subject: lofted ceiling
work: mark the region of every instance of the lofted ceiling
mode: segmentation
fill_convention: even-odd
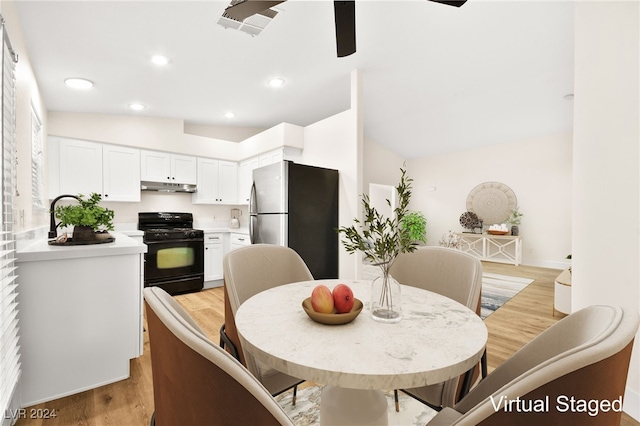
[[[349,108],[351,70],[360,69],[362,77],[365,136],[409,159],[572,131],[573,104],[563,97],[573,92],[573,2],[565,1],[469,0],[461,9],[423,0],[401,1],[356,1],[357,53],[343,58],[336,57],[332,2],[290,0],[277,6],[278,15],[255,37],[216,24],[229,2],[211,1],[59,1],[15,0],[30,59],[48,110],[179,118],[189,124],[267,128],[282,122],[305,126]],[[83,77],[95,82],[90,91],[74,91],[63,85],[67,77]],[[170,57],[170,63],[162,68],[151,64],[150,57],[159,53]],[[286,84],[276,89],[266,84],[271,77],[282,77]],[[126,107],[134,101],[147,105],[146,109],[135,113]],[[224,117],[227,111],[235,112],[235,118]]]

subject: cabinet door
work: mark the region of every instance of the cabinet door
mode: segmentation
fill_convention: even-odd
[[[140,155],[139,150],[130,148],[115,146],[104,145],[102,154],[103,158],[103,197],[104,201],[115,201],[140,202],[140,166]]]
[[[218,183],[219,169],[219,161],[211,159],[199,158],[197,160],[197,192],[194,193],[192,197],[192,202],[196,204],[217,204],[219,197],[219,187]]]
[[[259,158],[259,165],[260,167],[276,163],[284,159],[284,153],[282,149],[277,150],[273,151],[262,154]]]
[[[205,250],[204,281],[208,281],[219,280],[223,278],[223,255],[224,257],[222,234],[205,234],[205,242],[204,246]]]
[[[142,181],[161,182],[171,182],[171,155],[163,152],[150,151],[140,150],[140,178]]]
[[[194,157],[177,155],[173,155],[171,155],[171,168],[172,172],[171,181],[172,183],[187,184],[197,184],[197,173],[196,158]]]
[[[226,204],[237,204],[237,190],[238,168],[237,163],[228,161],[219,161],[219,175],[218,181],[219,193],[218,195],[219,203]]]
[[[60,151],[59,164],[59,186],[60,194],[69,194],[74,195],[81,194],[87,196],[92,193],[102,194],[103,190],[102,185],[102,145],[97,143],[75,140],[61,139],[59,146]]]
[[[244,161],[240,163],[238,175],[238,204],[249,204],[250,191],[253,182],[252,171],[259,166],[259,158],[255,157]]]

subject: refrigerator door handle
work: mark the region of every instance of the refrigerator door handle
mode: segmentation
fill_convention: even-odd
[[[249,234],[250,242],[251,244],[255,244],[255,237],[254,233],[255,221],[257,221],[257,216],[255,215],[250,215],[249,220]]]
[[[252,184],[250,193],[249,206],[249,214],[257,214],[258,210],[257,209],[257,199],[255,181]]]
[[[250,193],[249,204],[249,235],[251,244],[255,244],[255,237],[254,233],[255,221],[257,220],[256,213],[257,215],[256,200],[256,193],[255,180],[252,184]]]

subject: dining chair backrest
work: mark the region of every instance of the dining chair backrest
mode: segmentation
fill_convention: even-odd
[[[159,287],[146,287],[144,291],[151,357],[155,412],[151,425],[228,425],[237,424],[294,425],[291,420],[273,398],[266,388],[240,363],[216,344],[212,342],[183,308],[167,293]]]
[[[292,248],[267,244],[254,244],[231,251],[225,256],[223,264],[224,274],[230,304],[234,315],[241,304],[250,297],[260,292],[273,287],[294,282],[313,280],[313,276],[300,256]]]
[[[500,425],[511,424],[524,425],[557,424],[596,425],[619,425],[621,418],[621,406],[616,409],[600,410],[596,416],[591,410],[569,409],[564,412],[564,403],[569,403],[568,397],[578,401],[621,401],[624,395],[634,337],[637,333],[640,320],[637,312],[611,306],[589,306],[571,314],[559,321],[539,335],[499,366],[454,407],[445,409],[437,415],[430,425]],[[501,398],[509,400],[521,399],[528,407],[530,402],[549,399],[549,407],[536,412],[518,409],[505,410],[503,405],[499,405]]]
[[[300,256],[292,248],[266,244],[255,244],[231,251],[225,257],[223,263],[225,295],[225,323],[220,335],[234,346],[240,360],[261,382],[272,394],[276,395],[302,382],[304,380],[286,375],[259,362],[249,353],[243,349],[235,324],[235,314],[242,303],[252,296],[260,292],[280,285],[303,281],[313,280],[313,276]]]
[[[479,306],[482,284],[482,265],[479,259],[467,253],[450,248],[435,246],[423,246],[410,253],[403,253],[398,256],[391,268],[390,273],[397,281],[403,284],[421,288],[443,295],[452,299],[479,313]]]
[[[454,249],[435,246],[423,246],[413,252],[400,254],[391,267],[390,273],[399,283],[428,290],[443,295],[460,303],[480,315],[481,307],[482,265],[479,259],[469,254]],[[434,408],[453,406],[461,397],[463,393],[461,376],[445,382],[418,388],[404,389],[405,393],[426,403]],[[486,365],[486,353],[482,360]],[[477,371],[473,372],[473,379],[477,376]]]

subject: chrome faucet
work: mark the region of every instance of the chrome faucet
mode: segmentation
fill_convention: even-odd
[[[54,239],[57,237],[57,233],[56,229],[58,225],[56,225],[55,220],[55,205],[57,201],[63,198],[73,198],[79,200],[78,196],[66,194],[65,195],[61,195],[57,197],[51,202],[50,209],[50,229],[48,235],[48,239]]]

